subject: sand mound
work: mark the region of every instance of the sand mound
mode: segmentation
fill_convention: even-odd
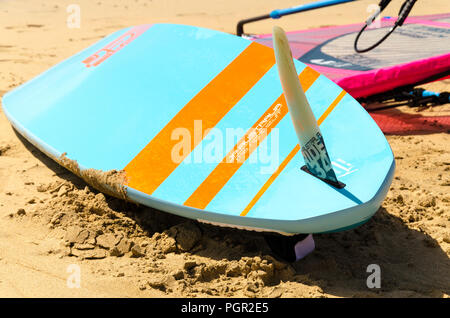
[[[264,288],[293,278],[295,272],[291,265],[279,261],[267,254],[267,247],[263,254],[255,247],[264,243],[261,237],[252,233],[245,233],[243,239],[241,231],[221,229],[180,218],[147,208],[134,205],[112,197],[108,197],[86,186],[78,188],[72,183],[67,181],[36,185],[37,192],[47,195],[48,199],[37,201],[9,217],[19,219],[29,218],[47,225],[50,230],[59,234],[61,244],[49,252],[64,258],[76,258],[82,260],[94,260],[123,257],[137,260],[142,273],[148,273],[139,280],[139,287],[142,291],[148,288],[181,295],[194,295],[201,294],[217,296],[230,296],[240,292],[242,295],[253,296],[269,293]],[[110,271],[107,275],[118,275]],[[240,254],[253,255],[240,257]],[[221,250],[224,258],[219,256]],[[161,263],[168,258],[172,260]],[[212,283],[214,288],[209,288]]]

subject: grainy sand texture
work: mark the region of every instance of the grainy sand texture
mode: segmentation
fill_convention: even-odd
[[[0,110],[0,297],[338,297],[449,297],[450,289],[450,134],[446,129],[387,136],[396,158],[397,168],[392,186],[381,208],[367,224],[350,231],[315,236],[317,250],[301,261],[291,264],[273,258],[261,234],[205,225],[121,200],[101,193],[42,153],[13,130],[4,114]],[[138,24],[164,22],[196,25],[233,33],[239,19],[306,2],[290,0],[203,1],[145,0],[59,0],[0,0],[0,96],[116,30]],[[367,6],[377,1],[363,1],[287,17],[275,22],[288,30],[361,22],[365,19]],[[449,0],[419,0],[412,13],[416,15],[450,12]],[[381,289],[368,289],[366,267],[377,263],[381,269]],[[79,4],[81,9],[81,26],[75,29],[67,28],[67,6],[73,3]],[[269,33],[275,21],[265,21],[249,25],[246,31],[256,33]],[[68,279],[75,267],[80,269],[81,288],[68,288]],[[425,115],[450,115],[450,104],[437,108],[420,110]],[[445,81],[425,86],[436,91],[450,91],[450,81]],[[395,15],[402,1],[394,1],[386,15]],[[402,111],[416,112],[402,107]]]

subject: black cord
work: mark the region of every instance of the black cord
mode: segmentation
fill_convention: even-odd
[[[358,53],[364,53],[369,51],[377,47],[378,46],[387,38],[394,32],[398,25],[396,24],[392,27],[390,29],[382,38],[372,45],[368,47],[363,49],[359,49],[357,45],[360,37],[365,30],[369,25],[365,24],[362,29],[358,32],[356,39],[355,37],[354,46],[354,50]]]
[[[409,14],[412,8],[417,0],[406,0],[402,5],[399,11],[398,19],[385,35],[382,38],[372,45],[366,48],[362,49],[358,49],[358,42],[360,37],[367,27],[371,25],[375,20],[387,6],[392,0],[381,0],[379,4],[379,10],[367,20],[365,24],[362,28],[358,33],[355,39],[354,44],[354,50],[358,53],[362,53],[370,51],[378,46],[384,41],[394,32],[397,27],[402,26],[405,20]]]

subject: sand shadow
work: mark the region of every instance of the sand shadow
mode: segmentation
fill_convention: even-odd
[[[437,241],[424,232],[409,228],[404,220],[392,215],[384,208],[380,208],[371,220],[365,224],[355,229],[338,233],[315,235],[317,247],[315,252],[303,260],[293,265],[298,275],[306,275],[306,281],[321,287],[325,292],[339,296],[380,296],[403,297],[408,296],[412,292],[434,297],[440,297],[450,292],[450,260],[446,253],[440,246]],[[367,278],[373,272],[367,272],[367,267],[371,264],[378,264],[381,269],[381,288],[370,290],[367,286]]]
[[[386,296],[391,297],[410,295],[411,292],[440,298],[443,294],[450,294],[450,260],[437,241],[424,232],[412,229],[401,219],[392,215],[385,208],[380,208],[373,218],[365,224],[353,230],[337,233],[315,235],[316,250],[304,259],[298,262],[285,265],[293,267],[293,273],[287,280],[313,286],[319,286],[325,293],[346,297]],[[183,230],[182,224],[192,224],[200,229],[201,235],[195,246],[189,253],[215,260],[238,260],[244,257],[271,255],[270,249],[260,233],[220,227],[204,224],[147,207],[128,202],[112,197],[106,196],[106,201],[109,207],[133,219],[146,233],[150,237],[155,233],[168,232],[174,225]],[[79,189],[83,189],[87,184],[83,180],[53,161],[16,132],[17,137],[34,156],[61,178],[70,182]],[[378,264],[381,269],[381,289],[372,290],[367,287],[366,280],[370,274],[366,271],[369,264]],[[279,280],[272,283],[277,286]]]

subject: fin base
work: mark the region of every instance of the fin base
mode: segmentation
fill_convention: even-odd
[[[341,189],[345,187],[347,185],[342,182],[338,181],[337,182],[319,177],[310,172],[307,166],[305,165],[301,167],[301,171],[302,170],[309,174],[334,187],[338,189]]]

